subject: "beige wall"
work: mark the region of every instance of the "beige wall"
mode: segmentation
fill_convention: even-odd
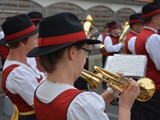
[[[37,11],[42,12],[44,16],[47,16],[56,14],[60,12],[71,12],[77,15],[80,19],[84,19],[88,14],[91,14],[93,17],[94,21],[96,25],[100,31],[101,33],[103,30],[104,25],[105,27],[106,22],[111,22],[109,21],[114,20],[122,24],[123,24],[126,18],[130,15],[134,13],[140,12],[141,10],[142,5],[140,4],[135,4],[123,3],[111,2],[113,1],[117,1],[115,0],[1,0],[0,7],[0,25],[4,22],[5,18],[11,16],[22,13],[27,13],[31,11]],[[125,1],[123,0],[117,0],[118,1]],[[110,2],[105,2],[108,1]]]

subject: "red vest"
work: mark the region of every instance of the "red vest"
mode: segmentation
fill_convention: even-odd
[[[34,103],[35,109],[37,120],[67,120],[67,111],[69,106],[72,101],[78,94],[82,92],[81,90],[75,89],[71,89],[67,90],[63,92],[59,95],[52,101],[51,102],[46,104],[40,101],[36,96],[35,94],[34,96]],[[36,94],[36,91],[35,92]]]
[[[125,45],[125,50],[126,54],[132,54],[128,48],[128,43],[131,38],[135,36],[136,36],[138,35],[132,32],[130,30],[126,36],[126,39],[124,43]]]
[[[14,94],[8,91],[5,84],[6,82],[6,80],[10,72],[15,68],[19,66],[20,65],[14,64],[10,66],[9,66],[3,71],[2,78],[2,88],[3,90],[10,99],[14,105],[15,104],[17,107],[19,112],[26,112],[34,110],[33,109],[33,108],[28,105],[21,97],[22,96],[17,95],[19,94]]]
[[[0,54],[1,58],[6,59],[9,53],[9,47],[8,47],[4,45],[0,45]]]
[[[110,36],[110,37],[112,41],[113,45],[118,44],[118,41],[119,37],[115,37],[111,35]],[[102,51],[104,52],[102,52],[104,56],[107,56],[112,55],[116,52],[110,53],[105,50],[105,47]],[[104,44],[105,37],[102,41],[102,44]]]
[[[154,63],[153,62],[150,57],[146,50],[145,45],[147,39],[153,34],[155,34],[155,32],[149,29],[144,28],[137,37],[136,39],[135,46],[135,50],[136,54],[145,55],[147,56],[148,61],[146,73],[146,77],[147,77],[151,78],[154,82],[156,86],[156,90],[160,90],[160,71],[157,70]]]

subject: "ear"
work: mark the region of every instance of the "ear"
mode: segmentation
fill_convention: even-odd
[[[77,49],[73,46],[72,46],[68,48],[68,56],[69,60],[73,60],[75,57],[74,58],[75,54],[75,49]]]
[[[26,45],[24,43],[20,41],[19,43],[21,47],[24,47]]]
[[[155,24],[156,20],[156,16],[153,16],[152,19],[152,20]]]

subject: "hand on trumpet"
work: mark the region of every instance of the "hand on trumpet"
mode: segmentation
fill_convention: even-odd
[[[121,42],[122,46],[119,52],[121,54],[125,53],[125,43],[123,42]]]
[[[139,94],[140,92],[140,88],[136,81],[130,78],[130,84],[128,88],[124,91],[124,93],[120,95],[119,102],[119,107],[125,109],[130,109],[132,106],[135,100]]]
[[[119,116],[118,120],[130,120],[130,113],[131,115],[130,111],[133,104],[135,100],[139,94],[140,93],[140,89],[139,86],[135,80],[131,79],[130,78],[130,83],[129,87],[125,90],[123,94],[121,94],[119,101]]]
[[[120,96],[120,92],[116,90],[115,90],[111,87],[109,83],[105,85],[107,85],[108,86],[107,91],[114,95],[115,98],[119,98]],[[123,73],[116,73],[117,75],[122,76],[123,76]]]

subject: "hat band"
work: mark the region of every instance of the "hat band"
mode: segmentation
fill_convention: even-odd
[[[10,41],[8,40],[13,40],[18,38],[23,37],[23,36],[28,34],[35,30],[37,28],[33,25],[28,28],[14,34],[8,35],[4,37],[6,39],[4,40]]]
[[[44,38],[40,38],[39,41],[38,46],[40,47],[54,45],[62,44],[66,43],[73,42],[85,39],[87,39],[86,35],[84,31],[80,32],[64,35],[59,36]]]
[[[114,24],[116,25],[109,27],[110,29],[115,28],[119,25],[118,24]]]
[[[142,17],[144,18],[149,17],[156,14],[160,12],[160,9],[153,11],[146,14],[143,14]]]
[[[31,19],[31,21],[40,21],[42,19],[40,18],[35,18]]]
[[[132,23],[142,22],[140,21],[142,20],[129,20],[130,25]]]

